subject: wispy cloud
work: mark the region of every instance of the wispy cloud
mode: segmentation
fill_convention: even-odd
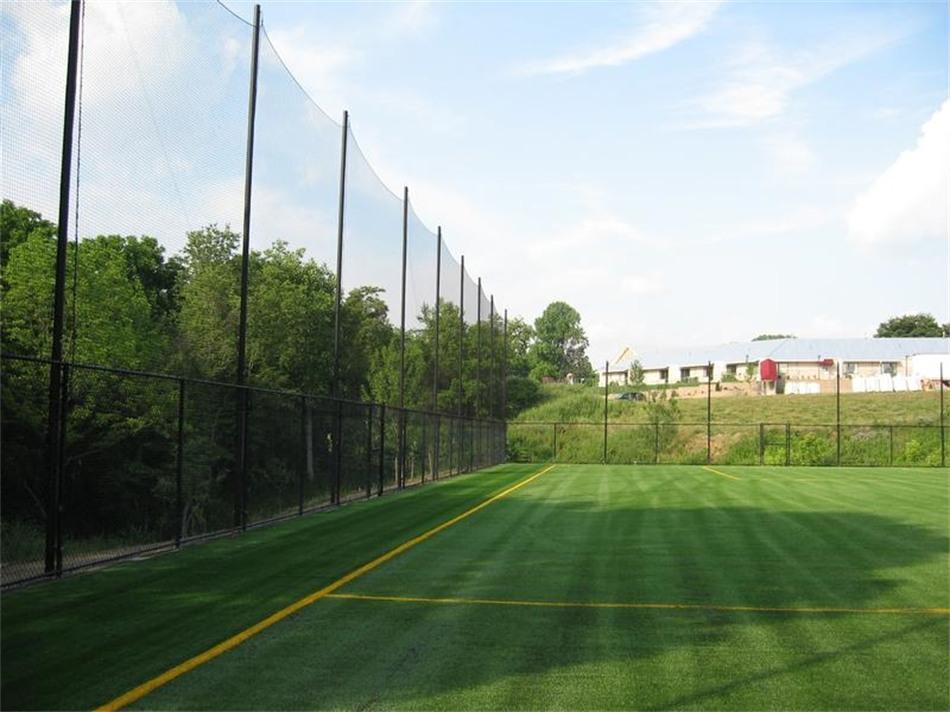
[[[410,36],[426,35],[437,26],[438,22],[434,4],[428,0],[413,0],[409,2],[397,3],[386,24],[390,34],[395,34],[401,37]]]
[[[622,65],[665,50],[698,34],[705,29],[721,5],[718,1],[706,2],[657,2],[644,6],[641,11],[641,22],[623,39],[607,46],[579,54],[568,55],[530,63],[522,68],[521,73],[528,75],[555,74],[578,74],[594,68]]]
[[[859,28],[848,34],[831,37],[809,49],[797,50],[789,53],[763,45],[754,45],[743,48],[727,67],[724,78],[709,91],[691,102],[691,109],[697,117],[688,124],[688,128],[707,128],[745,126],[780,116],[788,110],[795,92],[842,68],[865,59],[904,38],[908,29],[896,26],[885,28]]]
[[[792,176],[804,175],[812,171],[819,163],[819,158],[810,145],[795,133],[780,133],[761,139],[761,144],[766,153],[770,157],[775,170],[783,175]]]

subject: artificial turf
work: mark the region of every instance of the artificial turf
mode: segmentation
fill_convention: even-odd
[[[156,689],[132,706],[153,709],[949,709],[948,474],[946,470],[559,466],[371,570],[229,651]],[[102,704],[529,476],[539,467],[507,466],[140,562],[2,596],[2,708],[83,708]]]

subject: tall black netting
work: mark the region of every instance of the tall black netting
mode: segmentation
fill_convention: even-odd
[[[400,323],[402,284],[402,223],[403,201],[388,189],[378,177],[360,149],[351,130],[347,137],[343,243],[340,280],[343,290],[342,378],[343,392],[347,397],[364,398],[390,403],[398,403],[398,379],[389,378],[382,382],[370,383],[365,374],[387,358],[392,359],[394,350],[398,350],[397,333]]]
[[[335,281],[341,126],[328,118],[299,85],[278,54],[266,33],[262,33],[258,74],[251,212],[250,244],[254,253],[249,278],[248,313],[248,377],[253,384],[328,395],[332,392]]]
[[[0,195],[3,199],[36,212],[48,220],[56,221],[59,204],[59,183],[63,128],[63,102],[68,41],[69,7],[65,3],[4,3],[0,17],[0,119],[3,129],[0,133]],[[3,235],[4,268],[10,250],[27,235]]]
[[[186,272],[177,297],[182,300],[181,326],[188,343],[198,352],[202,342],[218,336],[195,310],[194,292],[207,286],[207,269],[234,258],[242,225],[251,28],[214,2],[177,3],[169,2],[129,3],[84,3],[84,12],[75,152],[72,237],[79,247],[71,262],[76,271],[67,289],[72,341],[66,349],[75,360],[133,368],[164,367],[170,346],[160,318],[175,308],[167,281],[172,277],[166,260],[176,253],[183,257]],[[217,270],[216,278],[233,282],[220,288],[237,289],[235,270]]]
[[[81,3],[75,120],[65,130],[73,142],[65,230],[63,363],[50,363],[71,3],[5,3],[0,14],[0,195],[3,199],[0,244],[4,317],[0,325],[3,445],[1,454],[3,584],[63,572],[134,552],[171,546],[481,466],[498,460],[494,376],[491,304],[443,241],[381,180],[349,130],[325,114],[286,67],[269,35],[212,0]],[[258,29],[257,75],[251,77]],[[54,375],[63,382],[49,397]]]

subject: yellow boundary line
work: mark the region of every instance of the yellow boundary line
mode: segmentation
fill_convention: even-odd
[[[327,598],[383,602],[437,604],[512,606],[551,608],[624,609],[645,610],[681,610],[727,612],[781,613],[862,614],[946,615],[950,614],[950,608],[927,608],[923,607],[901,608],[770,607],[717,605],[709,604],[643,603],[617,602],[568,602],[465,598],[438,598],[339,593],[327,595]]]
[[[703,466],[702,469],[727,478],[734,480],[741,480],[741,478],[718,470],[708,466]]]
[[[526,485],[553,469],[555,465],[550,465],[459,515],[408,541],[346,575],[327,586],[297,601],[202,653],[188,660],[97,708],[101,711],[118,710],[142,698],[158,688],[232,649],[257,634],[319,600],[327,597],[339,588],[446,529],[469,517],[489,505]]]

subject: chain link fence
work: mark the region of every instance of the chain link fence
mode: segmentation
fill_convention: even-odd
[[[946,465],[946,444],[950,436],[950,426],[922,424],[816,424],[770,423],[748,424],[680,422],[620,423],[585,422],[508,422],[508,456],[511,461],[628,464],[707,465],[942,467]]]
[[[232,384],[64,363],[64,389],[70,393],[62,412],[61,439],[51,451],[45,443],[45,394],[50,362],[6,355],[2,360],[4,446],[0,452],[0,495],[3,503],[2,586],[97,565],[316,511],[336,503],[373,496],[495,464],[504,458],[505,425],[499,421],[464,418],[246,386],[248,407],[246,477],[238,478],[234,444],[237,434],[237,387]],[[48,517],[49,458],[59,459],[62,475],[55,517]],[[53,571],[47,570],[45,555],[48,535],[53,551]],[[400,430],[405,429],[405,450],[399,451]]]

